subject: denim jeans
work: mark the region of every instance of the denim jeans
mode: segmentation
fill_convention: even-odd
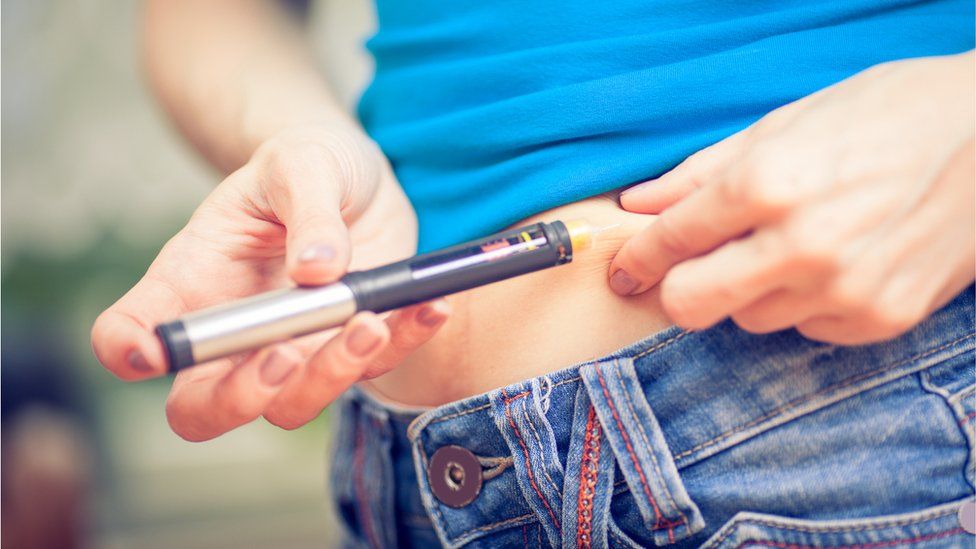
[[[791,330],[758,337],[727,323],[697,333],[672,328],[606,357],[433,409],[413,410],[380,403],[361,390],[350,390],[339,403],[331,485],[348,546],[362,547],[431,546],[631,547],[672,546],[813,548],[818,547],[974,547],[965,513],[973,511],[976,395],[973,288],[896,341],[849,347],[810,342]]]

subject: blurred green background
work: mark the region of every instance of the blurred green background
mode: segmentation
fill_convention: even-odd
[[[330,545],[337,531],[326,497],[327,418],[323,417],[295,432],[280,431],[260,420],[211,442],[191,444],[171,433],[163,416],[168,379],[126,385],[101,368],[93,358],[87,337],[94,318],[139,279],[160,247],[182,224],[219,177],[182,141],[153,100],[142,78],[139,57],[139,3],[96,0],[65,2],[7,1],[2,4],[2,271],[3,547],[302,547]],[[370,71],[360,44],[372,25],[371,9],[364,2],[313,2],[307,19],[325,73],[349,106]]]

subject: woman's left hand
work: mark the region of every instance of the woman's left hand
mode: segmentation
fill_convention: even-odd
[[[909,330],[972,283],[976,269],[976,189],[974,171],[974,57],[971,53],[882,64],[773,112],[745,130],[694,155],[663,177],[628,189],[620,198],[624,210],[661,215],[649,226],[627,241],[610,266],[610,286],[621,295],[638,294],[662,280],[661,297],[665,309],[677,324],[690,329],[706,328],[728,316],[749,332],[764,333],[794,327],[808,338],[842,344],[857,344],[889,339]]]

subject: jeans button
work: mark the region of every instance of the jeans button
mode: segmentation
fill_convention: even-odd
[[[464,507],[473,501],[479,493],[482,485],[482,471],[481,464],[473,453],[461,446],[449,445],[440,448],[431,456],[427,469],[428,480],[434,496],[445,505],[455,508]]]
[[[964,502],[960,507],[957,515],[960,526],[969,534],[976,534],[976,500],[971,499]]]

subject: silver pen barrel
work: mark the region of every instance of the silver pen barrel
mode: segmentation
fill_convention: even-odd
[[[160,325],[157,329],[167,351],[171,371],[176,371],[186,367],[300,336],[342,325],[357,312],[357,306],[353,293],[345,283],[339,282],[319,287],[302,287],[273,291],[242,300],[190,313],[171,322]]]
[[[172,371],[344,324],[360,309],[382,313],[548,268],[569,263],[576,252],[592,247],[597,230],[584,220],[539,223],[507,230],[482,238],[365,270],[346,273],[340,281],[327,286],[281,290],[189,314],[157,327],[157,332],[165,347]]]

